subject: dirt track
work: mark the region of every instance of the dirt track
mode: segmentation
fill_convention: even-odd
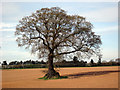
[[[43,70],[47,70],[45,69],[22,69],[6,70],[2,70],[2,88],[118,88],[118,67],[114,66],[116,67],[88,67],[70,68],[62,68],[58,69],[60,73],[60,75],[65,76],[67,75],[70,78],[65,79],[49,80],[45,80],[37,79],[44,76]]]

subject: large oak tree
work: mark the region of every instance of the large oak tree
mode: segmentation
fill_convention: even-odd
[[[93,26],[90,22],[86,21],[86,20],[84,17],[76,15],[68,15],[65,11],[58,7],[54,7],[50,8],[43,8],[39,10],[38,10],[34,13],[31,14],[33,15],[27,16],[21,19],[16,27],[16,31],[15,34],[17,37],[16,41],[18,42],[18,46],[25,46],[25,48],[30,48],[32,53],[37,53],[39,57],[40,58],[44,57],[48,57],[48,72],[45,76],[45,78],[49,78],[58,77],[60,76],[59,73],[54,70],[53,61],[54,60],[55,60],[59,57],[72,54],[72,53],[82,55],[90,55],[90,56],[95,53],[99,53],[99,50],[101,42],[100,36],[95,34],[92,30]]]

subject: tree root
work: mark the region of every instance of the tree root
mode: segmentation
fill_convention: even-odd
[[[52,71],[50,71],[46,74],[45,74],[44,78],[47,79],[56,78],[60,78],[60,77],[59,73],[54,70]]]

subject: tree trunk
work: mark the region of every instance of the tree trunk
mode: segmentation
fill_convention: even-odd
[[[53,61],[53,52],[51,52],[48,56],[48,71],[46,75],[44,77],[48,79],[53,78],[59,78],[60,77],[59,73],[54,70]]]

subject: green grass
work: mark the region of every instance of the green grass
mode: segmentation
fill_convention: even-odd
[[[47,79],[44,77],[39,78],[37,79],[49,80],[60,79],[65,79],[69,77],[67,76],[60,76],[59,78],[55,78]]]

